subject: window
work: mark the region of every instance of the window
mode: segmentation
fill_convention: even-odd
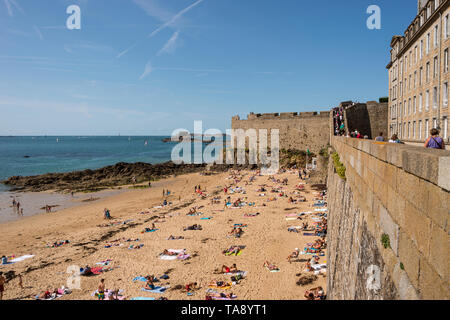
[[[401,80],[399,86],[400,90],[399,94],[401,97],[402,93],[402,83]]]
[[[433,118],[433,128],[437,128],[437,119],[435,118]]]
[[[444,50],[444,72],[448,72],[449,66],[449,55],[448,48]]]
[[[417,44],[414,49],[414,56],[415,64],[417,64],[418,56],[418,49]]]
[[[433,76],[435,79],[438,75],[438,57],[436,57],[438,56],[434,57],[433,64],[434,67],[433,72],[434,70]]]
[[[406,129],[407,131],[406,122],[404,122],[403,126],[404,130],[403,128],[404,132],[403,136],[406,138],[407,137],[407,133]]]
[[[422,101],[423,97],[422,93],[420,93],[419,96],[419,112],[422,112],[423,103]]]
[[[407,137],[410,138],[411,138],[411,125],[410,127],[411,123],[409,121],[408,124],[408,130]]]
[[[438,100],[438,89],[439,88],[435,87],[433,89],[433,108],[437,108]]]
[[[416,136],[416,129],[415,131],[416,127],[415,129],[416,125],[416,121],[413,121],[412,129],[413,133],[413,137],[415,140]]]
[[[439,27],[437,24],[434,29],[434,47],[436,48],[438,46],[439,40]]]
[[[401,116],[402,108],[402,103],[400,102],[397,116]]]
[[[430,50],[430,38],[431,36],[429,32],[427,35],[426,51],[426,54],[428,54]]]
[[[401,139],[402,137],[402,125],[400,122],[399,127],[399,131],[398,131]]]
[[[439,0],[435,0],[434,2],[434,6],[435,10],[439,7]]]
[[[416,112],[416,96],[414,96],[413,101],[414,115]]]
[[[419,51],[420,57],[421,60],[423,56],[423,40],[421,40],[420,43]]]
[[[426,67],[426,82],[428,82],[430,77],[430,62],[427,62]]]
[[[444,39],[447,39],[449,35],[449,15],[446,15],[444,19]]]
[[[422,85],[422,81],[423,67],[420,67],[419,72],[419,85]]]
[[[426,90],[425,103],[425,109],[428,110],[429,110],[429,90]]]
[[[422,132],[422,122],[423,121],[419,120],[419,129],[418,127],[419,135],[419,139],[422,140],[422,135],[423,137]]]
[[[447,139],[448,135],[448,119],[449,118],[445,117],[443,119],[443,138],[446,139]]]
[[[411,88],[411,81],[412,83],[411,78],[412,77],[410,74],[409,77],[408,90],[412,89]]]
[[[408,103],[408,114],[410,115],[412,113],[411,106],[411,98],[409,98]]]
[[[448,105],[448,82],[445,82],[443,85],[443,105],[446,106]]]
[[[417,71],[415,71],[414,74],[414,88],[416,88],[417,78]]]
[[[427,20],[431,15],[431,7],[430,4],[427,8],[427,12],[426,16]]]

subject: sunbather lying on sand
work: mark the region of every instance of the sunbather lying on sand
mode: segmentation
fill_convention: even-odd
[[[192,230],[202,230],[202,229],[201,225],[194,224],[194,225],[187,227],[183,227],[183,231]]]
[[[267,261],[265,261],[263,265],[265,267],[272,271],[273,270],[279,270],[279,269],[276,265],[272,264]]]
[[[208,286],[211,287],[215,287],[222,288],[229,287],[233,284],[231,283],[230,283],[222,281],[216,281],[212,280],[209,284]]]
[[[178,236],[176,237],[172,235],[171,234],[168,238],[168,240],[177,240],[184,239],[184,237],[182,236]]]
[[[58,288],[55,288],[51,293],[48,289],[40,294],[39,294],[38,298],[40,299],[44,299],[44,300],[52,298],[56,298],[58,294]]]
[[[162,254],[162,255],[175,256],[179,255],[180,253],[172,251],[169,251],[166,249],[165,248]]]
[[[295,248],[295,252],[294,250],[287,258],[288,262],[291,263],[291,259],[295,259],[299,257],[299,252],[300,254],[299,248]]]
[[[198,282],[193,282],[195,283],[190,283],[185,285],[185,292],[190,292],[200,289],[197,283]]]
[[[212,300],[216,298],[227,299],[233,299],[237,297],[232,293],[227,294],[223,293],[218,293],[208,292],[206,295],[206,300]]]
[[[228,266],[223,265],[221,269],[221,273],[233,273],[238,271],[236,265],[237,264],[234,264],[230,267],[226,267]]]
[[[240,228],[233,228],[229,234],[239,238],[243,234],[243,230],[239,227]]]

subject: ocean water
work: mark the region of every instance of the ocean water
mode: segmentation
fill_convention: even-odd
[[[53,172],[67,172],[88,169],[96,169],[121,162],[145,162],[155,164],[170,161],[172,148],[177,144],[162,142],[163,136],[110,136],[90,136],[84,137],[80,136],[39,136],[35,137],[25,136],[21,137],[0,137],[0,181],[16,175],[26,176],[43,174]],[[5,191],[6,186],[0,184],[0,192]]]

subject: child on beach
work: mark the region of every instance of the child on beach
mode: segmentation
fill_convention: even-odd
[[[106,280],[102,279],[101,278],[100,283],[98,287],[98,291],[97,296],[99,300],[104,300],[105,298],[105,286],[104,281]]]

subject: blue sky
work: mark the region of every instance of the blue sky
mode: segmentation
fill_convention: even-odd
[[[271,0],[0,0],[0,135],[166,135],[178,128],[193,129],[193,120],[203,120],[203,127],[225,130],[230,127],[231,117],[237,114],[244,118],[248,112],[293,112],[326,110],[344,100],[364,101],[377,99],[388,92],[388,75],[385,67],[389,60],[389,44],[393,34],[402,34],[417,13],[417,0],[356,0],[332,1]],[[79,5],[81,12],[81,30],[66,29],[66,8],[73,4]],[[381,8],[381,30],[369,30],[366,26],[368,6],[374,4]]]

